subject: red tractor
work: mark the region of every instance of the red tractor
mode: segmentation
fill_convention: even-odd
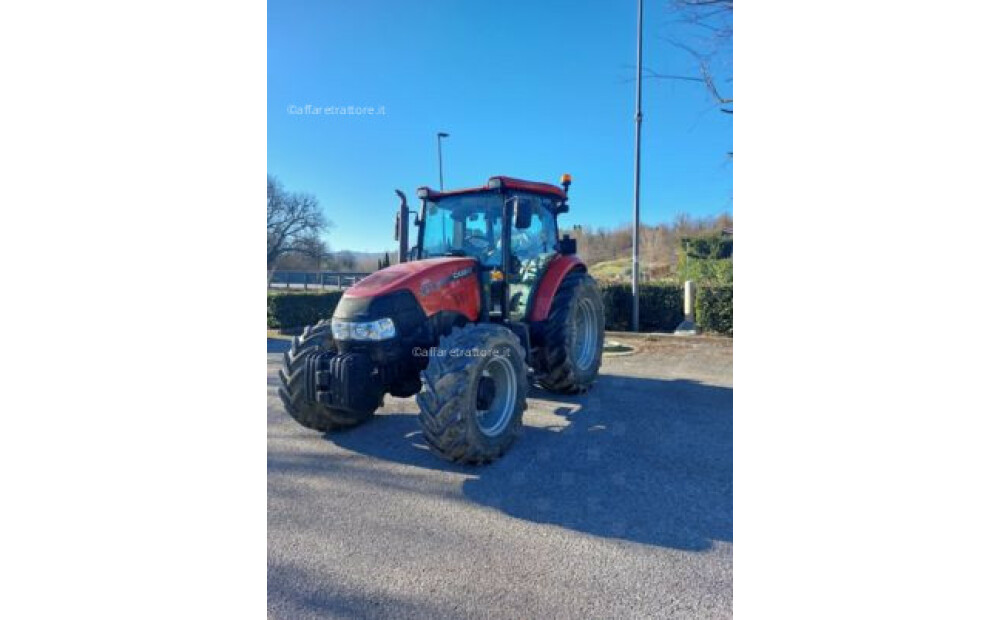
[[[408,248],[409,209],[403,192],[396,226],[400,262],[370,275],[343,293],[331,319],[307,328],[285,355],[278,392],[289,414],[302,425],[323,432],[354,426],[371,418],[387,393],[397,397],[417,396],[420,424],[430,449],[446,459],[466,463],[487,463],[503,454],[517,437],[526,405],[529,366],[535,383],[559,394],[585,392],[596,380],[601,363],[604,334],[604,308],[599,290],[576,252],[576,240],[558,236],[557,216],[568,211],[569,175],[562,175],[561,187],[500,176],[490,178],[484,187],[438,192],[423,186],[416,191],[422,203],[416,222],[418,240],[414,248]]]

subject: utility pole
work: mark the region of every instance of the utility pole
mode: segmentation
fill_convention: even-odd
[[[450,134],[443,132],[438,132],[437,135],[438,157],[439,163],[439,189],[443,192],[443,173],[442,158],[441,139],[449,137]]]
[[[642,114],[641,110],[642,92],[642,34],[643,12],[643,0],[638,0],[637,58],[636,87],[635,140],[634,214],[632,249],[632,331],[639,331],[639,243],[640,221],[640,146]]]

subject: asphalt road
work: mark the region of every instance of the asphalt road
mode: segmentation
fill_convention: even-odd
[[[300,427],[285,414],[276,394],[276,374],[285,342],[268,340],[268,617],[278,619],[303,618],[716,618],[732,616],[732,350],[730,341],[673,339],[641,343],[636,355],[606,358],[598,384],[587,396],[560,397],[532,389],[522,437],[500,461],[484,467],[455,466],[428,453],[417,425],[415,400],[389,398],[372,422],[347,432],[323,435]]]

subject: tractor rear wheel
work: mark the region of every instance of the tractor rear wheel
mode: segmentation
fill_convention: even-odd
[[[543,330],[543,341],[536,362],[538,366],[536,377],[542,387],[551,391],[572,394],[586,391],[596,380],[602,361],[605,322],[603,300],[596,283],[587,273],[578,271],[567,274],[558,288]]]
[[[329,320],[324,320],[312,326],[306,327],[302,335],[293,339],[291,349],[284,354],[283,366],[278,371],[279,383],[278,394],[290,416],[303,426],[318,431],[325,432],[354,426],[371,418],[375,410],[357,412],[337,409],[316,401],[315,373],[318,369],[316,362],[323,354],[333,350],[334,345]]]
[[[487,463],[502,455],[517,438],[526,404],[527,386],[527,369],[524,350],[517,337],[508,328],[491,324],[471,324],[454,330],[442,339],[421,376],[424,387],[416,399],[420,409],[419,421],[427,442],[433,452],[451,461],[478,464]]]

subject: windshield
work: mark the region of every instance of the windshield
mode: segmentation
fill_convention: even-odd
[[[475,258],[483,265],[497,267],[502,266],[502,196],[496,192],[439,197],[435,200],[427,199],[423,236],[423,257],[464,256]],[[555,253],[557,234],[553,202],[550,198],[527,194],[516,194],[531,214],[530,226],[522,230],[512,229],[511,248],[514,271],[525,267],[534,262],[536,268]]]
[[[501,242],[502,232],[502,197],[496,193],[475,194],[441,197],[435,200],[427,200],[423,234],[423,257],[458,256],[467,256],[475,258],[485,265],[498,266],[502,264]]]

